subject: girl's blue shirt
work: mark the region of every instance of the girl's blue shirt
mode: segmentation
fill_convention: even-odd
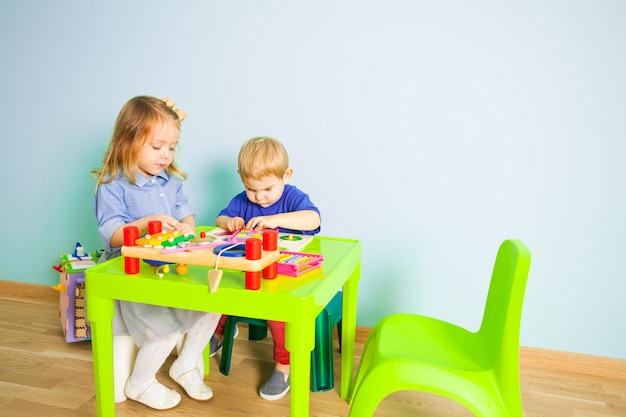
[[[157,214],[165,214],[179,220],[190,215],[196,214],[190,205],[187,197],[183,191],[182,181],[163,172],[155,176],[149,177],[136,173],[136,183],[132,184],[123,176],[118,175],[112,182],[100,185],[97,190],[95,202],[95,206],[99,235],[107,251],[114,251],[119,248],[110,248],[111,237],[118,228],[123,225],[141,218]]]
[[[98,262],[103,262],[120,255],[120,247],[110,247],[111,236],[119,227],[143,217],[159,214],[165,214],[180,220],[189,215],[195,215],[182,188],[182,181],[163,173],[152,177],[137,174],[135,184],[130,184],[124,176],[117,176],[112,182],[100,185],[96,191],[95,206],[99,234],[106,249]],[[154,342],[177,332],[185,332],[205,313],[194,311],[116,300],[113,321],[113,334],[130,334],[138,346]]]
[[[219,216],[224,215],[230,217],[239,217],[243,218],[245,222],[249,221],[252,217],[265,216],[304,210],[311,210],[316,212],[321,215],[319,210],[311,201],[308,195],[291,184],[286,184],[282,195],[278,201],[268,207],[264,208],[250,201],[244,191],[234,197],[226,208],[220,211]],[[321,226],[316,229],[308,231],[302,231],[280,228],[279,231],[285,233],[299,233],[307,235],[313,235],[320,232]]]

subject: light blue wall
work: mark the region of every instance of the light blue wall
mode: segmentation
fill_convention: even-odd
[[[0,1],[0,151],[4,181],[0,216],[3,224],[1,279],[52,285],[59,277],[50,267],[79,240],[89,251],[100,247],[92,207],[93,181],[87,173],[99,165],[118,110],[128,98],[140,94],[171,97],[190,115],[183,125],[179,162],[191,175],[185,187],[199,213],[198,224],[212,224],[218,210],[241,188],[235,164],[240,143],[254,135],[273,135],[284,141],[295,169],[293,183],[309,193],[323,211],[323,234],[362,239],[364,252],[358,323],[369,326],[385,314],[403,311],[430,314],[474,328],[478,325],[494,256],[501,239],[521,238],[534,253],[521,333],[523,345],[626,359],[626,278],[624,273],[626,114],[626,1],[580,1],[534,0],[507,4],[497,1],[320,1],[307,3],[282,1],[128,1]]]

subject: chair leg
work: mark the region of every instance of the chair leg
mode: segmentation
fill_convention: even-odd
[[[311,354],[311,391],[316,392],[321,392],[330,390],[334,388],[333,329],[337,326],[339,337],[339,348],[341,352],[342,293],[338,292],[319,315],[316,319],[315,340],[315,347]]]
[[[259,324],[249,323],[249,331],[248,340],[254,340],[256,341],[265,339],[267,336],[267,324],[261,325],[263,324]]]
[[[220,372],[224,375],[228,375],[230,368],[233,344],[234,344],[234,337],[235,327],[238,322],[247,322],[249,326],[249,331],[248,340],[261,340],[267,337],[267,320],[247,318],[235,316],[229,316],[224,326],[224,331],[220,365]]]
[[[342,350],[342,320],[339,320],[336,325],[338,337],[339,349],[340,354]]]
[[[331,335],[336,324],[338,331],[340,352],[341,350],[341,293],[338,293],[329,304],[328,308],[323,310],[316,319],[315,342],[315,347],[311,354],[311,379],[310,384],[312,392],[321,392],[330,390],[334,388],[333,340]],[[242,321],[249,322],[249,340],[261,340],[267,337],[267,323],[263,320],[229,316],[224,326],[224,336],[219,370],[224,375],[229,375],[236,322]]]
[[[325,309],[328,313],[331,321],[331,327],[337,326],[339,345],[339,350],[341,353],[342,343],[341,337],[342,333],[342,311],[343,301],[342,299],[343,295],[341,291],[333,297]]]
[[[357,370],[357,374],[354,381],[353,391],[349,394],[350,398],[349,399],[351,404],[352,404],[361,387],[361,383],[362,383],[366,374],[371,363],[374,349],[373,347],[377,336],[377,330],[375,326],[368,336],[363,349],[362,354]]]
[[[381,388],[378,380],[372,387],[371,384],[372,380],[377,380],[376,376],[373,376],[371,380],[366,378],[354,393],[354,397],[351,399],[349,415],[348,417],[369,417],[373,416],[376,410],[383,399],[394,390],[387,389],[388,387]]]
[[[334,387],[333,372],[333,362],[332,333],[333,329],[331,324],[329,315],[327,311],[323,310],[316,319],[315,338],[315,347],[311,354],[311,391],[316,392],[328,391]]]
[[[202,355],[198,362],[198,369],[200,370],[201,374],[202,375],[207,376],[210,374],[211,348],[210,343],[208,343],[203,351]]]
[[[219,366],[220,371],[224,376],[229,374],[231,360],[232,350],[234,339],[234,330],[236,323],[233,317],[228,317],[224,326],[224,331],[222,349],[221,353],[220,368]]]

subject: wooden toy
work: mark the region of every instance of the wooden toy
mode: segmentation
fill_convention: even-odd
[[[207,276],[208,276],[209,288],[210,292],[216,292],[219,286],[222,277],[223,271],[219,269],[215,268],[217,269],[213,269],[209,270]]]
[[[138,238],[139,232],[138,227],[134,226],[126,226],[123,230],[123,237],[124,247],[128,246],[132,246],[136,245],[136,241]],[[139,258],[126,257],[124,258],[125,266],[125,272],[128,274],[134,274],[138,273],[140,269]]]
[[[255,237],[251,237],[253,238],[248,238],[245,242],[245,255],[246,259],[256,260],[261,258],[262,246],[262,241]],[[260,289],[261,283],[261,271],[245,271],[245,284],[247,289],[256,290]]]
[[[266,250],[278,250],[278,231],[274,229],[264,230],[262,237],[263,241],[263,248]],[[263,270],[263,277],[266,279],[272,279],[276,278],[277,274],[277,267],[278,263],[272,263]]]
[[[148,247],[154,247],[158,248],[167,247],[176,247],[181,243],[190,241],[194,239],[194,235],[184,235],[179,232],[163,231],[151,234],[149,233],[143,237],[136,239],[136,245]]]
[[[124,245],[121,250],[124,257],[131,258],[151,260],[179,264],[196,265],[214,267],[217,257],[213,252],[211,247],[200,249],[182,251],[171,253],[164,253],[160,248],[148,248],[137,246]],[[277,261],[280,255],[278,251],[268,251],[262,250],[260,259],[255,260],[243,258],[231,257],[221,257],[219,263],[222,268],[245,271],[261,271],[270,264]],[[132,274],[137,272],[124,271],[128,274]]]
[[[221,277],[221,271],[217,273],[218,255],[212,251],[215,244],[195,245],[191,247],[180,247],[163,249],[163,246],[137,246],[141,241],[138,237],[138,228],[134,226],[125,226],[124,231],[124,245],[120,251],[125,258],[125,273],[130,274],[137,274],[140,268],[139,261],[141,259],[153,261],[186,265],[215,266],[215,269],[208,271],[209,291],[216,291]],[[219,263],[222,268],[240,270],[246,272],[246,288],[254,290],[260,288],[260,276],[263,270],[278,261],[280,254],[277,248],[276,237],[276,231],[266,238],[266,246],[272,250],[263,249],[261,239],[253,238],[245,240],[246,252],[245,257],[219,257]],[[160,229],[156,225],[149,226],[149,231],[155,232]]]
[[[231,234],[220,229],[211,235],[202,234],[198,239],[194,236],[162,232],[160,222],[149,222],[149,234],[139,239],[137,227],[131,226],[124,227],[124,245],[121,251],[125,259],[125,273],[134,274],[139,272],[139,258],[158,267],[156,273],[160,278],[171,269],[166,264],[178,264],[176,271],[183,276],[188,269],[187,265],[196,265],[214,267],[207,272],[207,276],[210,292],[217,291],[223,272],[218,267],[218,261],[222,268],[245,271],[245,289],[256,290],[261,288],[261,276],[265,279],[274,279],[279,274],[296,277],[319,268],[324,256],[292,251],[280,251],[278,247],[279,235],[277,229],[266,229],[262,231],[239,230]],[[288,240],[298,241],[294,235],[286,235]],[[245,250],[241,247],[236,249],[237,244],[245,246]]]

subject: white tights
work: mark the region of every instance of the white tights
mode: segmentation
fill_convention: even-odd
[[[179,336],[178,332],[156,342],[143,345],[138,351],[132,373],[129,379],[130,384],[140,392],[145,391],[155,379],[157,373],[168,357],[177,343]],[[215,330],[218,324],[221,314],[211,313],[206,313],[191,327],[187,333],[183,347],[177,359],[177,366],[181,373],[185,373],[196,368],[204,350]]]

